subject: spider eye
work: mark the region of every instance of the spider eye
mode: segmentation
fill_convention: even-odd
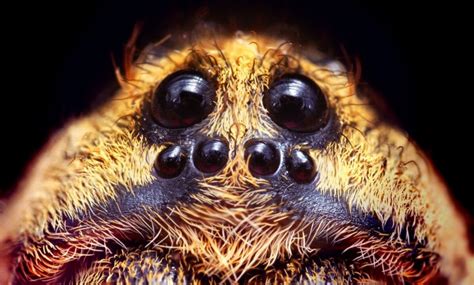
[[[304,184],[308,183],[312,181],[316,175],[316,171],[314,163],[310,156],[305,152],[301,150],[297,150],[295,149],[290,152],[286,160],[286,163],[289,174],[289,176],[293,178],[297,183]]]
[[[151,112],[154,119],[161,126],[172,129],[189,127],[204,120],[212,111],[214,107],[215,91],[211,83],[200,73],[196,71],[185,70],[179,71],[170,75],[163,80],[153,94],[151,106]]]
[[[162,151],[158,156],[155,162],[155,168],[159,176],[166,178],[173,178],[177,176],[181,173],[185,166],[187,157],[185,152],[180,146],[176,145],[171,145]]]
[[[263,104],[268,111],[271,118],[278,125],[291,131],[306,133],[318,131],[326,124],[328,116],[328,107],[324,93],[314,81],[307,77],[299,74],[287,74],[273,83],[263,97]]]

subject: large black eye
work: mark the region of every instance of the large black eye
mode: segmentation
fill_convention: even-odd
[[[191,126],[205,119],[213,109],[214,106],[215,92],[212,85],[203,75],[196,71],[184,70],[172,74],[165,78],[158,87],[153,95],[151,106],[151,113],[156,122],[162,126],[168,128],[182,128]]]
[[[326,124],[328,115],[328,108],[325,96],[317,84],[308,77],[298,74],[287,74],[273,83],[263,97],[263,104],[268,111],[271,118],[275,123],[286,129],[297,132],[314,132],[320,129]]]

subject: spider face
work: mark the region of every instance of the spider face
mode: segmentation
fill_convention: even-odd
[[[240,33],[233,37],[221,36],[214,42],[205,37],[175,51],[151,44],[120,80],[121,88],[112,100],[94,112],[70,124],[54,138],[38,161],[4,216],[0,239],[10,250],[5,256],[13,282],[154,283],[316,283],[351,284],[357,282],[384,282],[388,283],[438,281],[461,282],[469,272],[469,254],[466,229],[462,219],[449,199],[446,189],[429,162],[402,132],[384,121],[357,86],[352,77],[340,64],[279,39]]]

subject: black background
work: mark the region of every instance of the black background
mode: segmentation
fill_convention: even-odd
[[[309,38],[321,43],[322,50],[338,56],[342,45],[352,58],[358,57],[362,64],[362,79],[382,94],[398,118],[401,124],[432,158],[452,189],[456,197],[469,212],[473,213],[470,178],[472,167],[471,127],[473,110],[471,103],[473,82],[471,38],[473,34],[469,27],[472,23],[467,6],[454,3],[434,4],[414,6],[411,2],[396,1],[373,5],[354,1],[285,1],[268,2],[246,1],[230,4],[223,1],[180,1],[176,2],[150,1],[119,2],[115,1],[51,3],[20,3],[2,7],[2,51],[1,108],[1,167],[0,192],[9,193],[30,161],[52,132],[70,118],[77,116],[97,104],[97,96],[106,83],[114,80],[110,54],[119,58],[135,23],[142,20],[149,33],[161,37],[178,27],[183,28],[199,19],[221,22],[233,28],[264,30],[275,30],[275,24],[290,26],[300,31],[302,39]]]

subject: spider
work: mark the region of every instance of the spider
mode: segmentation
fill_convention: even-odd
[[[264,34],[238,32],[234,34],[198,34],[186,41],[169,37],[148,46],[133,60],[134,46],[128,44],[124,72],[116,71],[120,87],[112,99],[83,117],[69,123],[50,140],[0,217],[1,271],[6,281],[15,284],[71,283],[152,284],[277,284],[432,283],[473,284],[474,262],[469,247],[465,222],[449,197],[447,188],[431,163],[403,131],[386,121],[367,93],[357,85],[357,73],[311,47],[303,47],[285,39]]]

